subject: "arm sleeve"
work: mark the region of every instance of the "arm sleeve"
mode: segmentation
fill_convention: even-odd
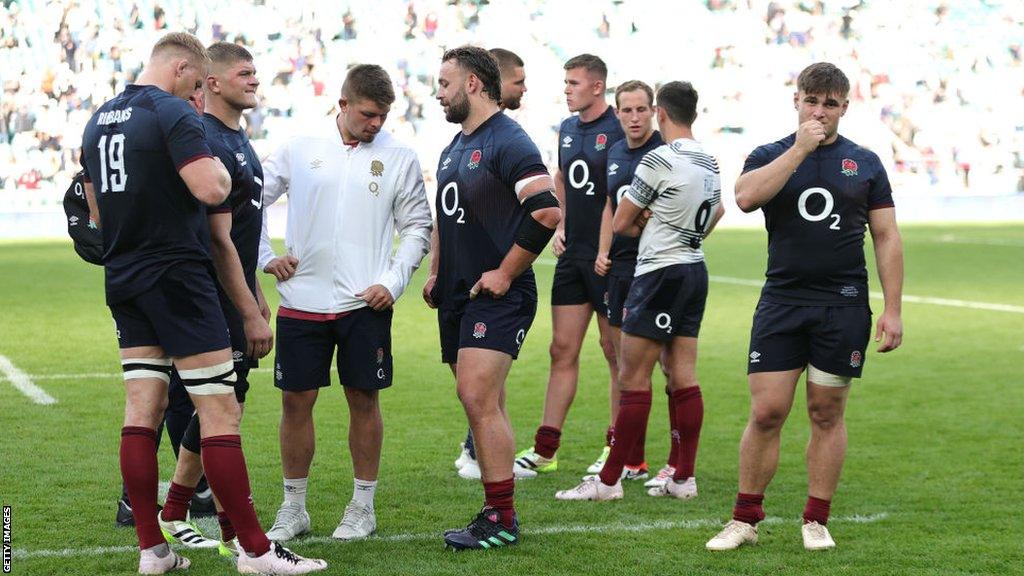
[[[624,196],[641,208],[647,208],[657,197],[662,178],[657,167],[659,162],[664,162],[656,155],[656,151],[647,153],[637,166],[630,187]]]
[[[872,155],[875,168],[875,173],[870,182],[870,187],[868,193],[868,210],[894,207],[894,201],[892,197],[892,189],[884,167],[881,163],[877,156]]]
[[[774,159],[765,146],[761,146],[752,151],[745,160],[741,174],[760,168],[768,164]]]
[[[399,238],[399,245],[390,261],[389,267],[378,279],[378,283],[386,287],[396,301],[401,296],[430,246],[430,237],[432,226],[432,218],[426,195],[421,168],[415,156],[410,152],[411,158],[399,180],[401,187],[394,201],[392,212]]]
[[[505,142],[498,142],[496,148],[498,177],[511,188],[519,181],[527,177],[537,175],[547,175],[548,171],[536,146],[524,132]]]
[[[258,261],[258,269],[263,270],[268,263],[276,257],[271,245],[267,221],[267,215],[270,206],[282,195],[288,192],[290,181],[290,155],[291,141],[279,147],[261,162],[264,178],[263,198],[262,202],[263,222],[261,232]]]
[[[159,115],[169,154],[175,166],[179,170],[191,162],[204,157],[212,157],[212,153],[206,138],[205,127],[199,115],[190,106],[186,101],[171,97],[160,106]]]

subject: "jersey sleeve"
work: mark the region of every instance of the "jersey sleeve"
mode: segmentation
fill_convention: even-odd
[[[537,175],[547,175],[548,171],[542,160],[540,153],[535,144],[524,133],[505,142],[499,142],[496,163],[499,178],[513,188],[516,183],[525,178]]]
[[[745,160],[741,174],[760,168],[768,164],[774,160],[774,156],[766,146],[760,146],[750,153]]]
[[[868,195],[868,210],[894,207],[894,202],[892,196],[892,189],[887,174],[878,157],[873,155],[873,163],[876,168],[875,174],[871,180]]]
[[[657,198],[662,182],[661,167],[668,162],[659,156],[656,150],[647,153],[638,164],[630,187],[624,196],[641,208],[646,208]]]
[[[186,101],[171,97],[160,106],[159,114],[161,127],[164,133],[168,151],[176,168],[180,170],[191,162],[206,157],[212,157],[212,153],[206,138],[205,127],[200,116]]]
[[[236,176],[238,168],[238,163],[236,158],[226,146],[214,140],[210,140],[208,144],[214,156],[220,159],[231,176],[232,184],[237,180]],[[230,193],[223,203],[217,206],[207,207],[207,214],[230,213],[233,209],[231,204],[232,200]]]

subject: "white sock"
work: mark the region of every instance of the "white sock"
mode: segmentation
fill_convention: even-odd
[[[305,508],[308,477],[306,478],[288,479],[284,478],[284,503],[296,503]]]
[[[354,484],[353,501],[363,504],[372,508],[374,503],[374,499],[377,481],[367,481],[354,478]]]

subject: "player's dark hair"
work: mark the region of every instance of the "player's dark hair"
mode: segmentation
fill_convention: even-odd
[[[394,89],[390,77],[381,66],[372,64],[358,64],[349,69],[342,87],[342,97],[351,102],[359,100],[369,100],[383,107],[390,106],[395,100]]]
[[[464,70],[475,75],[483,84],[483,90],[491,100],[497,103],[501,102],[500,73],[497,59],[485,49],[467,45],[447,50],[442,57],[442,62],[453,60]]]
[[[799,75],[797,79],[797,88],[806,94],[831,95],[847,98],[850,88],[850,84],[846,75],[836,65],[826,62],[818,62],[806,67]]]
[[[206,49],[198,38],[193,35],[186,32],[174,32],[166,34],[155,43],[151,52],[151,58],[167,53],[174,52],[186,57],[195,64],[208,65],[210,61],[209,56]]]
[[[502,74],[508,73],[517,67],[524,67],[524,61],[516,54],[509,50],[501,48],[493,48],[488,51],[494,56],[498,63],[499,68]]]
[[[659,109],[664,110],[670,119],[677,124],[691,126],[697,117],[696,108],[698,100],[698,94],[690,82],[672,81],[662,86],[657,93],[657,105]]]
[[[653,105],[654,101],[654,93],[652,88],[644,82],[639,80],[629,80],[619,85],[615,91],[615,97],[616,107],[619,107],[619,97],[621,93],[642,90],[648,95],[648,105]]]
[[[605,62],[599,57],[595,55],[585,53],[576,56],[568,60],[563,67],[566,71],[578,68],[583,68],[589,73],[596,75],[602,81],[606,81],[608,71]]]
[[[240,61],[249,62],[253,62],[253,56],[246,48],[240,45],[233,43],[221,41],[210,45],[207,49],[207,53],[211,61],[215,65],[230,65]]]

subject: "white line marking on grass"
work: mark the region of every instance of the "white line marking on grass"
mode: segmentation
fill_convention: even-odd
[[[123,378],[123,372],[111,373],[93,372],[95,373],[67,373],[45,374],[31,375],[30,378],[35,381],[56,380],[98,379],[107,378]],[[256,372],[259,373],[268,373],[272,370],[269,368],[255,368],[250,370],[250,373]],[[0,375],[0,381],[4,381],[9,378]]]
[[[55,404],[57,400],[51,396],[45,391],[34,384],[29,376],[14,365],[6,356],[0,355],[0,370],[3,374],[5,379],[36,404],[47,405]]]
[[[933,240],[942,243],[946,243],[970,245],[994,246],[1009,247],[1024,247],[1024,240],[1000,239],[982,239],[966,237],[962,237],[951,234],[945,234]]]
[[[720,527],[725,524],[721,517],[678,521],[662,521],[636,524],[616,523],[600,525],[545,526],[526,529],[522,532],[526,535],[546,535],[592,533],[641,532],[676,529],[691,530],[711,529]],[[107,547],[71,548],[51,550],[31,550],[17,549],[13,551],[13,558],[18,559],[54,557],[97,556],[115,553],[138,552],[138,546],[109,546]],[[443,532],[439,529],[431,532],[397,534],[371,537],[363,541],[376,541],[395,542],[440,539]],[[830,522],[863,524],[878,522],[888,518],[890,514],[884,512],[870,515],[856,515],[832,518]],[[291,540],[289,544],[356,544],[356,541],[346,543],[327,536],[316,536]],[[762,523],[767,524],[785,524],[799,522],[796,518],[767,517]],[[183,549],[176,545],[175,549]]]

